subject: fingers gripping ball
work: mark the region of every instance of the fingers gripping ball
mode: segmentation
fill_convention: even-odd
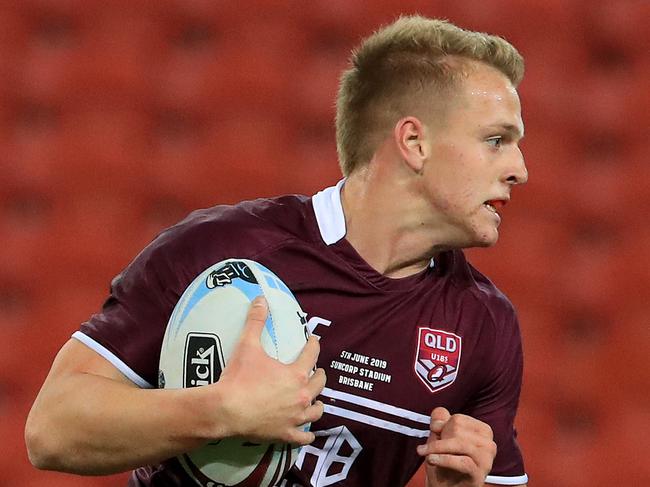
[[[269,356],[286,364],[294,362],[306,344],[308,336],[305,314],[289,289],[273,272],[256,262],[242,259],[228,259],[206,269],[190,284],[177,303],[169,320],[161,349],[159,372],[159,388],[185,388],[207,385],[218,381],[243,330],[249,308],[255,297],[263,295],[268,303],[269,313],[261,335],[261,346]],[[184,469],[199,485],[252,486],[273,486],[294,463],[299,449],[287,444],[259,443],[234,438],[217,441],[178,457]]]

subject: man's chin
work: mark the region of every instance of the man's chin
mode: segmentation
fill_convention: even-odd
[[[471,246],[475,247],[488,248],[494,246],[497,242],[499,237],[499,233],[496,229],[492,229],[489,233],[487,232],[477,236],[476,240],[474,245]]]
[[[493,246],[497,243],[499,236],[498,229],[494,227],[487,227],[478,229],[479,228],[466,229],[464,234],[460,234],[454,239],[450,239],[448,247],[451,248],[463,249],[476,248],[488,248]]]

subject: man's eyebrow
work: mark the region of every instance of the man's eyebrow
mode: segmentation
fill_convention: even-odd
[[[524,134],[517,125],[515,125],[508,123],[498,123],[496,124],[490,125],[490,128],[498,128],[506,131],[510,133],[514,137],[520,140],[524,138]]]

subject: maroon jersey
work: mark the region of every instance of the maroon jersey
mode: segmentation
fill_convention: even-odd
[[[439,406],[483,420],[492,427],[499,450],[487,482],[508,485],[528,482],[513,424],[518,402],[522,373],[521,341],[515,311],[505,296],[486,278],[467,263],[461,251],[443,252],[426,271],[401,279],[388,278],[371,268],[345,239],[345,222],[339,194],[342,182],[311,197],[286,196],[200,210],[156,238],[112,283],[111,293],[101,312],[82,325],[73,336],[103,355],[140,387],[153,387],[157,382],[159,355],[166,324],[179,297],[192,280],[207,267],[226,258],[244,258],[258,261],[283,279],[308,314],[308,328],[322,340],[318,365],[327,371],[327,385],[319,398],[325,403],[325,415],[311,426],[317,440],[301,449],[298,459],[281,486],[354,486],[393,487],[406,484],[422,462],[415,447],[427,441],[430,411]],[[174,459],[134,471],[130,486],[190,485],[182,469]]]

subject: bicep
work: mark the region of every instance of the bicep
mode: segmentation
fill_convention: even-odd
[[[110,362],[98,353],[75,338],[71,338],[66,342],[57,355],[43,386],[43,390],[72,375],[83,374],[93,375],[105,378],[131,386],[138,387],[124,375]]]

